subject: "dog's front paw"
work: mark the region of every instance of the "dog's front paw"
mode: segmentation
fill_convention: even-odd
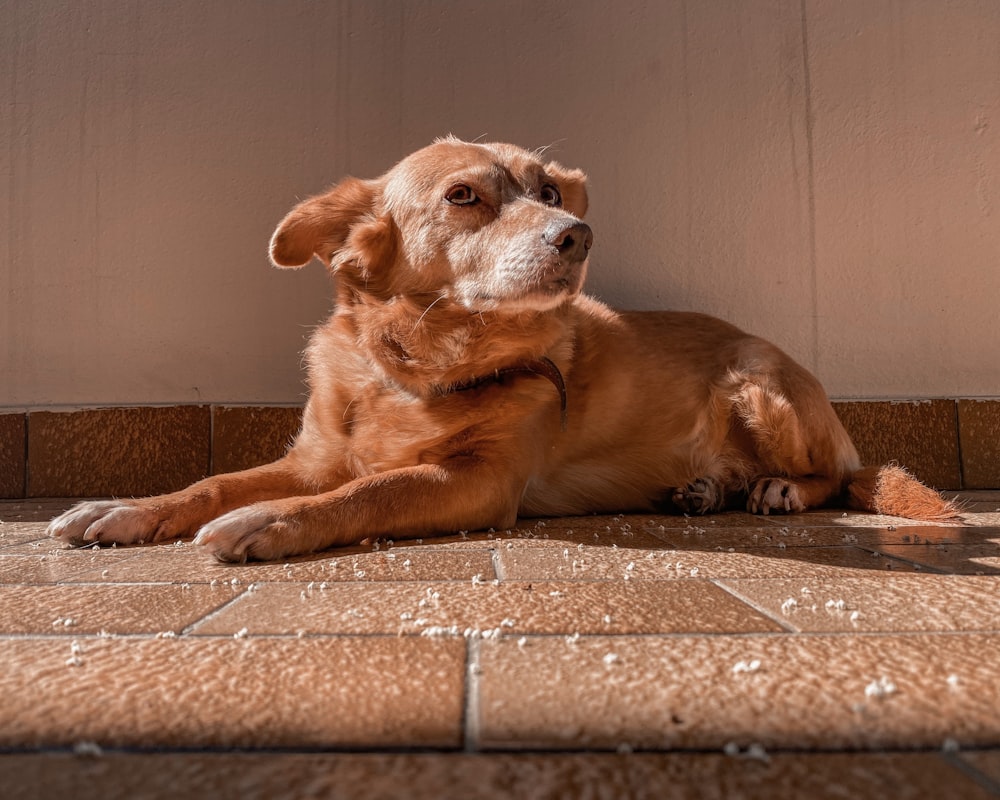
[[[297,523],[294,519],[265,503],[259,503],[232,511],[204,525],[194,539],[194,543],[206,547],[219,561],[241,563],[251,560],[276,560],[301,552],[301,548],[296,546],[298,539]]]
[[[713,512],[722,508],[723,502],[723,492],[721,486],[714,480],[706,478],[696,480],[684,487],[679,487],[674,490],[671,498],[674,505],[682,512],[688,514],[704,514]]]
[[[84,546],[90,544],[139,544],[173,537],[160,514],[133,501],[111,500],[82,502],[52,520],[47,527],[48,535],[74,546]]]
[[[795,513],[804,511],[806,507],[800,496],[799,487],[794,483],[783,478],[761,478],[755,485],[749,496],[748,503],[748,509],[751,513],[767,515],[773,510]]]

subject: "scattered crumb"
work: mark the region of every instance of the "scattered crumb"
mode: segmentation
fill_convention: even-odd
[[[461,632],[457,626],[432,626],[424,629],[421,633],[422,636],[432,637],[449,636],[456,636],[461,634]]]
[[[873,681],[866,686],[865,691],[865,697],[882,699],[896,693],[898,690],[895,684],[887,678],[883,676],[876,681]]]
[[[248,633],[248,628],[244,627],[237,631],[234,635],[234,639],[243,639],[247,637]]]
[[[612,665],[620,661],[620,657],[614,653],[607,653],[603,658],[604,664],[608,666]]]
[[[761,668],[761,661],[758,659],[753,659],[749,661],[740,661],[733,666],[732,671],[734,674],[756,672]]]
[[[80,741],[73,744],[73,754],[79,757],[100,757],[104,754],[101,748],[96,742],[90,741]]]

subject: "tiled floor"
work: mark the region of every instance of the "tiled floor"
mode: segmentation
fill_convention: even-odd
[[[215,797],[891,797],[1000,797],[1000,492],[967,493],[966,526],[939,526],[833,511],[764,519],[736,513],[704,518],[628,516],[522,521],[517,530],[403,542],[381,542],[281,564],[222,566],[189,543],[127,549],[65,550],[44,537],[45,523],[66,501],[0,502],[0,752],[0,795],[6,797],[173,797],[210,790]]]

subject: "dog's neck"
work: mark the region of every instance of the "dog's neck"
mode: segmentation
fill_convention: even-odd
[[[440,393],[440,387],[473,386],[477,380],[493,380],[494,375],[527,372],[546,377],[558,388],[562,375],[554,379],[556,361],[561,363],[569,353],[563,352],[571,341],[572,315],[567,309],[555,309],[547,312],[510,315],[472,313],[448,301],[429,304],[411,298],[400,297],[388,302],[357,302],[339,307],[343,323],[350,327],[350,334],[379,370],[392,380],[417,395],[430,396]]]
[[[449,385],[438,387],[437,392],[441,395],[471,390],[494,384],[502,384],[507,377],[518,375],[534,375],[543,377],[549,380],[557,390],[560,400],[561,424],[562,429],[566,430],[568,398],[565,382],[561,372],[554,362],[545,356],[537,359],[494,370],[492,373]]]

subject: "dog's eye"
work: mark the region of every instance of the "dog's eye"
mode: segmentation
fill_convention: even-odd
[[[557,187],[551,184],[546,184],[541,187],[539,198],[542,203],[552,206],[560,206],[562,201],[560,192]]]
[[[457,184],[450,188],[444,198],[450,203],[456,205],[469,205],[478,202],[479,198],[476,194],[469,186],[462,184]]]

